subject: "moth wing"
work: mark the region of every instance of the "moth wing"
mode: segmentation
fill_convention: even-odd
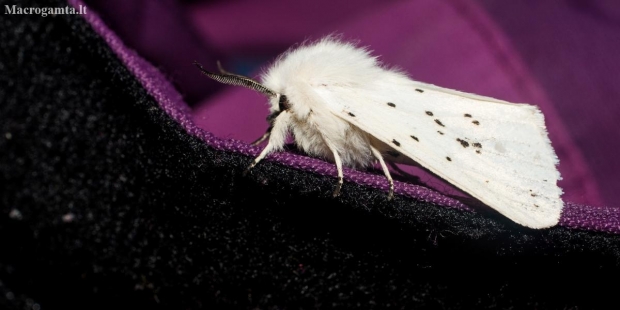
[[[560,175],[556,167],[558,160],[548,138],[543,115],[537,107],[525,104],[515,104],[487,97],[447,89],[402,78],[392,79],[381,79],[369,87],[363,88],[333,85],[324,85],[313,87],[314,91],[332,113],[358,127],[439,176],[485,203],[519,224],[533,228],[543,228],[557,225],[563,205],[561,198],[562,191],[557,185]]]

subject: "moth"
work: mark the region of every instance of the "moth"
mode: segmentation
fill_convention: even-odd
[[[219,73],[207,71],[201,64],[194,62],[204,75],[221,83],[247,87],[267,96],[270,104],[269,129],[252,144],[257,145],[267,140],[267,144],[249,166],[248,171],[271,153],[282,149],[289,134],[293,135],[297,146],[309,155],[323,158],[336,164],[338,180],[333,196],[339,195],[343,182],[343,166],[358,168],[370,166],[378,161],[390,186],[388,200],[393,197],[394,183],[385,161],[419,165],[466,192],[515,222],[531,228],[546,228],[557,224],[563,207],[562,191],[556,184],[561,178],[557,168],[558,160],[547,133],[543,113],[534,105],[518,104],[444,88],[412,80],[405,73],[384,66],[367,49],[330,37],[317,41],[289,50],[279,57],[263,76],[262,82],[225,71],[218,63]]]

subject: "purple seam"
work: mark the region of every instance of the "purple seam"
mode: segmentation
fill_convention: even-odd
[[[196,127],[190,116],[190,109],[179,94],[161,72],[126,46],[104,23],[93,11],[89,10],[84,17],[93,28],[107,43],[114,52],[125,65],[138,79],[151,96],[157,101],[161,108],[183,127],[188,134],[198,137],[208,145],[218,150],[233,152],[249,156],[257,156],[261,148],[251,146],[243,142],[232,139],[223,139],[215,136],[211,133]],[[620,209],[614,208],[597,208],[566,202],[558,225],[568,228],[605,232],[620,234]],[[442,206],[470,212],[474,212],[472,208],[455,199],[446,196],[427,188],[421,186],[395,181],[395,193],[401,195]],[[279,163],[286,166],[322,175],[327,175],[336,178],[337,174],[333,164],[317,159],[287,152],[280,152],[268,155],[267,160]],[[345,168],[344,175],[346,180],[362,185],[373,187],[387,192],[389,188],[384,176]],[[80,0],[68,0],[69,4],[75,7],[85,4]]]

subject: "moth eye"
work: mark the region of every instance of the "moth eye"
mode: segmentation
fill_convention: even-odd
[[[290,104],[286,96],[285,95],[281,95],[279,99],[279,107],[280,111],[284,111],[289,109],[290,108]]]

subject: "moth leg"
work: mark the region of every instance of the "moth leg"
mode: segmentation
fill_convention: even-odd
[[[281,113],[281,111],[275,111],[268,115],[266,119],[267,121],[270,125],[264,134],[253,142],[252,141],[251,145],[254,146],[258,145],[265,141],[269,137],[274,126],[274,123],[276,119]],[[221,67],[220,70],[224,70]],[[218,64],[219,66],[219,61]]]
[[[390,200],[393,198],[394,188],[394,183],[389,171],[381,154],[374,146],[370,145],[371,153],[372,151],[373,156],[379,160],[380,164],[385,175],[389,182],[390,188],[388,196],[388,200]]]
[[[274,151],[282,149],[285,143],[288,132],[289,126],[290,117],[290,113],[286,112],[280,113],[275,119],[271,131],[267,132],[269,139],[268,144],[246,169],[244,172],[244,175],[257,164],[269,154]]]
[[[266,140],[267,139],[268,139],[271,133],[271,131],[273,128],[273,126],[270,126],[264,134],[253,142],[251,144],[252,146],[256,146],[260,144]]]
[[[343,183],[343,174],[342,161],[336,149],[328,140],[324,138],[324,140],[326,143],[329,149],[332,151],[337,169],[338,175],[338,183],[335,187],[333,194],[333,197],[337,197],[340,193]]]

